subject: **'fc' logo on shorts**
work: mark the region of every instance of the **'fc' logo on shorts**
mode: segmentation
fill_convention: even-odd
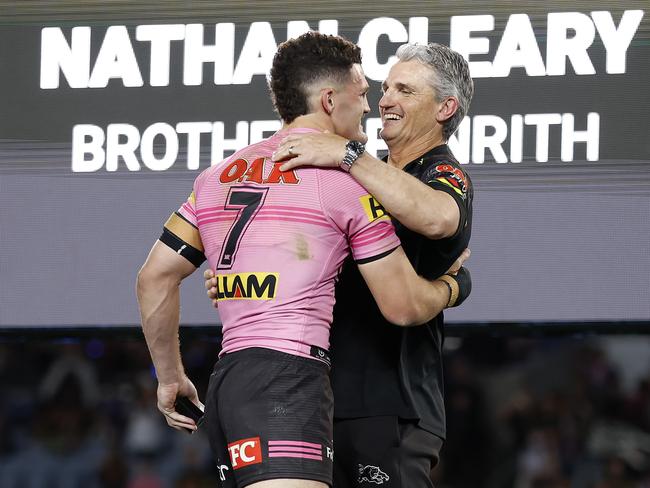
[[[261,445],[259,436],[254,438],[243,439],[233,443],[228,444],[228,449],[230,456],[232,466],[234,470],[250,465],[261,463],[262,461]]]

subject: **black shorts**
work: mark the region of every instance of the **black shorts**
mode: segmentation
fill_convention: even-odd
[[[214,457],[218,468],[222,487],[243,487],[258,481],[286,478],[314,480],[332,485],[333,455],[332,429],[333,399],[329,378],[329,367],[323,362],[262,348],[250,348],[223,356],[217,363],[211,376],[206,397],[204,422]]]
[[[348,419],[334,419],[334,441],[337,453],[334,465],[334,488],[366,487],[387,488],[418,488],[433,487],[430,475],[431,471],[438,463],[440,450],[443,442],[441,438],[419,427],[416,421],[402,420],[395,416],[379,416]]]

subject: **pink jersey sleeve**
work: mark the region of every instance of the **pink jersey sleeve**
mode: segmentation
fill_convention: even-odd
[[[207,168],[198,175],[194,182],[192,191],[185,202],[180,207],[177,212],[178,214],[193,226],[198,228],[198,220],[196,206],[196,196],[201,190],[210,173],[211,168]]]
[[[180,207],[177,212],[179,214],[186,220],[194,226],[198,228],[198,224],[195,205],[196,205],[195,193],[196,192],[192,191],[187,199]]]
[[[341,231],[348,236],[348,241],[354,260],[358,262],[366,261],[391,251],[400,245],[399,241],[390,217],[374,197],[370,194],[348,174],[336,169],[319,171],[319,189],[322,205],[328,216]]]
[[[196,209],[196,199],[197,183],[202,179],[203,173],[195,180],[194,189],[187,199],[180,207],[177,211],[173,213],[165,223],[163,232],[159,240],[168,246],[177,253],[187,259],[198,268],[205,260],[205,252],[201,236],[198,227],[198,221]]]

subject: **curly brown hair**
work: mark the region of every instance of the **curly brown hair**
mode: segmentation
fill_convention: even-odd
[[[309,113],[307,88],[314,82],[318,80],[327,79],[340,84],[350,81],[350,71],[353,65],[361,63],[361,49],[353,43],[339,36],[326,35],[315,32],[309,32],[297,38],[286,41],[280,45],[274,57],[272,68],[270,74],[269,86],[273,103],[278,114],[285,123],[290,123],[299,116]]]

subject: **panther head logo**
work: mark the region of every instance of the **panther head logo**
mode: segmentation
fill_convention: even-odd
[[[365,481],[372,483],[378,484],[382,484],[390,479],[390,477],[378,467],[370,465],[366,466],[360,464],[358,465],[359,473],[358,483],[361,483]]]

